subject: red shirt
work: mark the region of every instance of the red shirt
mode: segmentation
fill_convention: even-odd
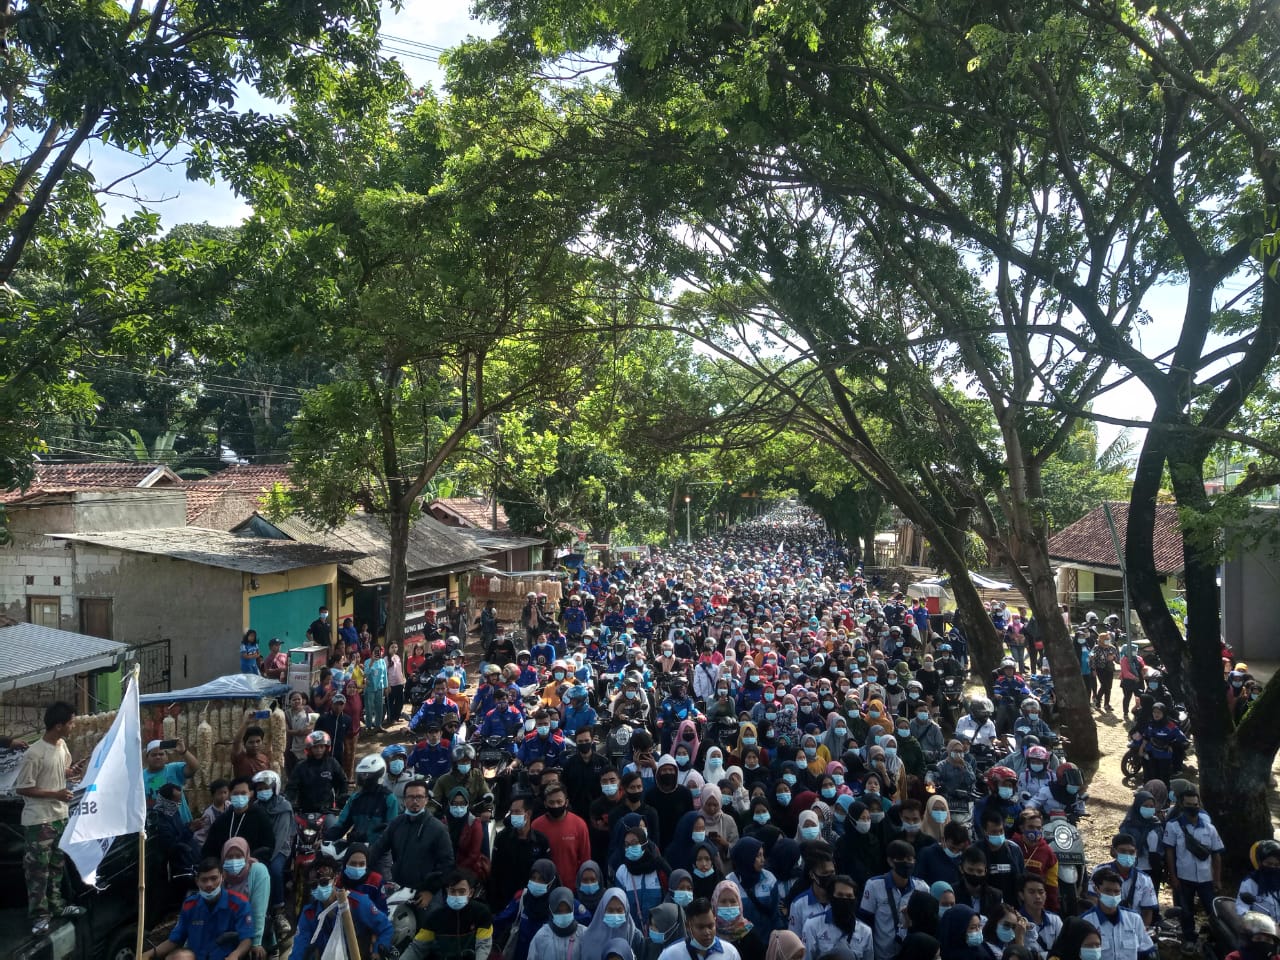
[[[575,891],[578,868],[592,857],[590,835],[586,822],[571,811],[567,811],[558,821],[545,815],[533,820],[532,828],[546,836],[551,850],[550,858],[555,865],[560,883]]]

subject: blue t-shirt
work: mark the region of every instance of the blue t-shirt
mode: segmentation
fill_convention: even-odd
[[[260,674],[259,665],[260,652],[257,641],[246,640],[241,642],[240,653],[240,672],[250,674]]]
[[[160,771],[152,772],[144,768],[143,775],[146,798],[149,802],[158,798],[160,788],[169,782],[184,788],[186,781],[186,763],[182,760],[168,763]],[[189,823],[192,818],[184,790],[180,805],[180,813],[183,824]]]

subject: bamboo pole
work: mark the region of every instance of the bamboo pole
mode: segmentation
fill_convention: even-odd
[[[138,849],[139,853],[138,868],[139,872],[138,885],[138,912],[137,927],[134,956],[140,958],[143,954],[146,925],[146,833],[144,828],[138,835]]]
[[[348,957],[352,960],[358,960],[362,955],[359,948],[359,944],[348,897],[348,891],[339,888],[338,895],[342,903],[341,912],[341,917],[347,948]]]

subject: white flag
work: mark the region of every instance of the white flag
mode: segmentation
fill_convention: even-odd
[[[70,806],[68,825],[60,841],[60,847],[74,862],[85,884],[95,885],[97,868],[116,837],[144,831],[146,806],[142,766],[139,697],[136,671],[131,678],[115,718],[106,736],[94,749],[82,783],[82,792]]]

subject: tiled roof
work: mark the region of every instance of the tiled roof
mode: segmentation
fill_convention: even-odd
[[[277,483],[287,489],[292,489],[294,485],[288,475],[289,464],[264,464],[256,465],[234,464],[202,480],[198,481],[198,485],[225,484],[234,489],[253,494],[262,494],[270,491]]]
[[[209,566],[258,574],[275,573],[305,567],[330,563],[349,563],[361,557],[362,551],[294,541],[237,536],[229,532],[192,527],[174,527],[86,534],[52,533],[50,539],[74,541],[129,552],[165,556]]]
[[[0,492],[0,502],[12,503],[43,493],[61,493],[86,489],[112,489],[177,485],[183,481],[167,467],[156,464],[125,462],[82,462],[78,463],[37,463],[35,481],[25,490],[12,490]]]
[[[220,483],[216,482],[188,484],[183,487],[186,498],[186,519],[188,525],[221,530],[230,530],[252,515],[257,507],[257,495],[238,490],[231,483]]]
[[[493,502],[477,498],[463,498],[459,497],[438,499],[432,502],[429,509],[433,511],[439,506],[445,514],[450,514],[462,521],[463,525],[488,530],[506,531],[510,529],[508,518],[500,503],[497,508],[497,526],[493,525]]]
[[[1103,507],[1099,507],[1049,538],[1049,554],[1051,559],[1119,570],[1119,566]],[[1179,573],[1184,567],[1182,535],[1176,504],[1158,503],[1156,507],[1153,552],[1157,571],[1162,574]],[[1122,551],[1125,543],[1129,506],[1127,502],[1112,502],[1110,505]]]

